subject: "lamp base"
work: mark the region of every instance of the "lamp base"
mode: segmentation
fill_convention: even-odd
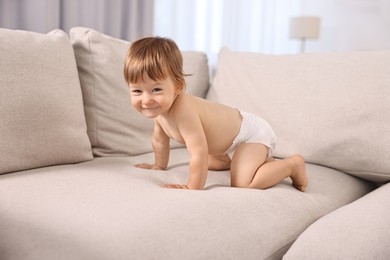
[[[300,51],[302,53],[306,52],[305,51],[305,47],[306,39],[305,38],[301,38]]]

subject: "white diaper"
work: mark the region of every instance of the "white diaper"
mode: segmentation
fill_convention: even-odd
[[[276,144],[277,139],[275,134],[268,122],[261,118],[255,115],[239,110],[242,117],[242,121],[239,133],[233,141],[232,145],[228,149],[224,154],[230,154],[236,149],[239,144],[244,143],[259,143],[263,144],[268,147],[268,155],[270,158],[273,154]]]

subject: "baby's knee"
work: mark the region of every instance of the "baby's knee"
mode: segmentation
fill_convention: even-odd
[[[231,185],[231,187],[240,188],[249,188],[249,185],[244,183],[237,182],[233,182],[232,180]]]
[[[232,187],[239,188],[246,188],[257,189],[264,190],[268,188],[266,185],[262,186],[261,184],[257,183],[256,186],[251,183],[247,184],[249,183],[240,183],[232,182],[231,185]]]
[[[250,181],[246,181],[241,179],[237,180],[236,179],[232,179],[231,182],[231,187],[240,188],[253,188],[251,187],[251,183]]]
[[[227,156],[221,156],[209,155],[209,159],[208,168],[210,170],[216,170],[214,171],[223,170],[229,170],[231,161],[229,157]]]

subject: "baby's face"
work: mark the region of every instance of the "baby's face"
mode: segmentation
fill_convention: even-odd
[[[149,118],[155,118],[160,115],[165,115],[163,114],[168,113],[174,101],[178,94],[177,88],[175,86],[172,80],[168,76],[166,79],[162,80],[155,81],[151,79],[146,75],[145,75],[142,81],[129,85],[131,94],[131,103],[135,109]]]

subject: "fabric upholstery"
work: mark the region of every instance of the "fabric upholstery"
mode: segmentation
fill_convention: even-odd
[[[337,260],[350,259],[374,259],[381,260],[389,259],[390,253],[390,222],[388,218],[390,215],[390,206],[389,202],[390,192],[390,184],[386,184],[360,199],[331,213],[317,221],[301,234],[283,259],[289,260],[322,259],[333,259]]]
[[[285,254],[285,259],[385,259],[389,254],[388,208],[389,183],[376,190],[377,185],[344,172],[379,182],[386,182],[389,174],[388,132],[389,110],[388,52],[333,53],[277,56],[248,53],[235,53],[225,49],[221,52],[215,82],[207,97],[259,115],[269,121],[278,135],[280,143],[275,152],[282,157],[301,152],[311,163],[306,164],[310,184],[304,193],[297,191],[288,179],[269,189],[259,190],[230,187],[229,171],[209,171],[205,191],[163,189],[160,185],[170,183],[186,183],[189,173],[189,155],[185,148],[172,149],[168,171],[152,171],[133,167],[135,163],[155,161],[150,145],[151,123],[131,108],[128,91],[123,79],[123,59],[129,43],[86,28],[74,28],[71,33],[75,54],[65,33],[57,29],[48,35],[0,29],[0,173],[15,172],[0,175],[0,259],[56,260],[67,259],[181,259],[281,259]],[[204,97],[208,84],[207,57],[202,53],[184,51],[185,73],[194,73],[187,80],[189,93]],[[92,159],[91,140],[96,158]],[[85,104],[83,112],[82,91]]]
[[[131,106],[129,90],[124,78],[123,72],[125,57],[130,43],[125,41],[108,36],[88,28],[71,28],[70,34],[72,43],[74,47],[83,95],[89,136],[92,144],[93,151],[96,156],[115,156],[136,155],[152,151],[151,138],[153,122],[139,113]],[[209,85],[209,75],[207,57],[204,53],[194,52],[183,52],[184,64],[184,72],[193,76],[186,76],[187,92],[204,98]],[[173,147],[178,147],[178,143],[173,143]]]
[[[286,157],[299,152],[310,162],[335,168],[380,184],[390,180],[390,112],[390,51],[384,51],[311,53],[298,55],[268,55],[245,52],[234,52],[224,47],[220,53],[215,77],[208,98],[257,114],[267,120],[275,130],[278,140],[275,156]]]
[[[4,259],[173,259],[280,259],[299,235],[311,224],[324,215],[363,196],[374,188],[369,183],[329,168],[307,164],[311,184],[305,193],[297,191],[288,180],[266,190],[231,188],[228,171],[209,171],[205,190],[199,191],[164,189],[159,186],[168,183],[185,183],[189,173],[188,154],[185,148],[171,150],[171,162],[168,171],[153,171],[136,168],[131,164],[153,160],[153,153],[130,157],[106,157],[96,158],[92,161],[70,166],[59,166],[0,176],[0,203],[1,207],[0,222],[0,251]]]
[[[86,130],[86,123],[83,108],[82,96],[73,49],[65,32],[56,30],[48,34],[43,34],[25,31],[0,29],[0,141],[0,174],[34,168],[60,164],[75,163],[92,159],[91,147]]]

